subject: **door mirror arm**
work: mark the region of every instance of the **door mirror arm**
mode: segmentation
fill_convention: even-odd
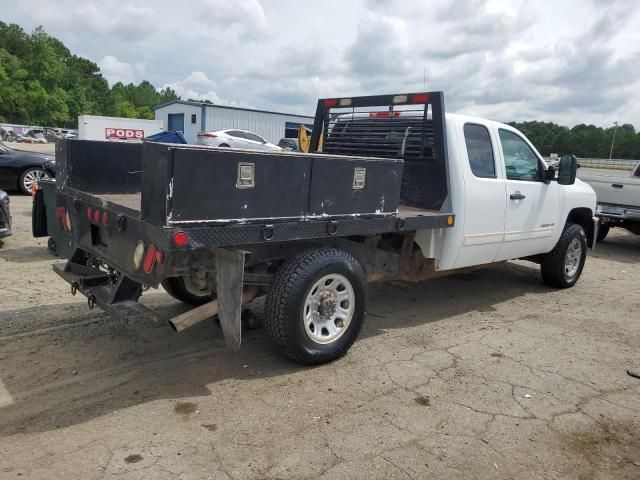
[[[549,184],[551,181],[556,180],[556,170],[554,166],[553,165],[549,165],[547,169],[543,171],[543,180],[545,184]]]

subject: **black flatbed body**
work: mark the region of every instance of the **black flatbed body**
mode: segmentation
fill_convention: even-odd
[[[150,142],[132,143],[65,140],[56,145],[58,172],[55,184],[55,205],[47,204],[54,222],[71,224],[61,237],[73,252],[70,264],[90,264],[147,286],[157,286],[164,278],[182,275],[204,255],[220,248],[254,251],[268,244],[279,245],[390,234],[407,234],[420,230],[452,227],[456,219],[449,205],[444,101],[440,92],[394,96],[353,97],[344,114],[345,99],[319,100],[310,152],[263,152]],[[149,271],[134,260],[137,245],[152,246],[162,254]],[[70,284],[85,274],[58,271]],[[175,238],[180,231],[188,238],[186,244],[177,244]],[[380,113],[391,107],[403,110],[402,115]]]

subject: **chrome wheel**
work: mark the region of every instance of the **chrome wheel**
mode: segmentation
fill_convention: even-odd
[[[565,275],[569,278],[574,276],[577,272],[579,270],[582,257],[582,246],[578,238],[574,238],[569,245],[565,257]]]
[[[44,171],[39,169],[33,169],[26,171],[22,178],[23,189],[31,193],[33,188],[34,184],[41,180],[47,180],[51,177]]]
[[[319,344],[329,344],[338,340],[347,330],[355,312],[355,295],[353,287],[350,282],[345,276],[338,274],[327,274],[314,283],[307,295],[303,310],[303,320],[306,334],[313,341]]]

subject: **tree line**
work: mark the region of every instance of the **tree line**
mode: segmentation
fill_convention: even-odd
[[[57,39],[49,35],[40,26],[29,35],[18,25],[0,22],[0,122],[59,127],[77,127],[77,115],[87,114],[142,118],[154,118],[153,107],[164,102],[180,99],[170,87],[159,91],[147,80],[136,85],[132,83],[125,85],[119,82],[110,87],[96,63],[73,54]]]
[[[87,114],[139,118],[154,118],[153,108],[161,103],[179,99],[174,90],[166,88],[159,91],[148,81],[125,84],[119,82],[110,87],[95,63],[87,59],[72,54],[61,41],[47,34],[41,26],[29,34],[16,24],[7,24],[0,21],[0,122],[59,127],[77,127],[77,115]],[[510,123],[522,131],[536,146],[543,155],[569,153],[582,157],[608,158],[614,133],[614,127],[604,129],[593,125],[580,124],[570,128],[553,123],[537,121]],[[640,159],[640,135],[631,124],[624,124],[616,128],[613,158],[627,158]]]
[[[552,153],[562,154],[571,153],[579,157],[588,158],[609,158],[610,154],[614,159],[640,159],[640,133],[636,132],[634,126],[630,124],[625,124],[604,129],[593,125],[580,124],[570,128],[553,123],[537,121],[529,121],[525,122],[510,122],[509,124],[522,131],[543,155],[547,156]],[[613,142],[613,151],[610,150]]]

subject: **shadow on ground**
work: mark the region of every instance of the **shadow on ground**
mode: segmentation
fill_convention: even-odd
[[[0,260],[18,263],[29,263],[50,260],[54,258],[48,250],[46,246],[26,246],[28,247],[15,248],[4,250],[0,250]]]
[[[282,357],[271,344],[264,329],[245,332],[241,351],[233,353],[226,348],[219,327],[210,320],[177,335],[166,323],[140,322],[126,324],[113,320],[98,310],[88,311],[79,301],[69,304],[53,305],[3,312],[3,328],[0,332],[0,378],[7,393],[4,398],[0,394],[0,435],[40,431],[76,424],[118,410],[159,399],[169,399],[211,395],[210,386],[228,379],[244,379],[276,377],[304,369]],[[361,338],[379,335],[385,331],[445,320],[449,317],[474,311],[492,312],[495,304],[527,294],[541,294],[550,290],[540,282],[538,268],[506,263],[497,267],[417,284],[372,285],[369,313]],[[163,293],[143,295],[144,303],[153,308],[159,317],[167,319],[187,309]],[[262,315],[260,302],[255,302],[253,309],[258,317]]]

